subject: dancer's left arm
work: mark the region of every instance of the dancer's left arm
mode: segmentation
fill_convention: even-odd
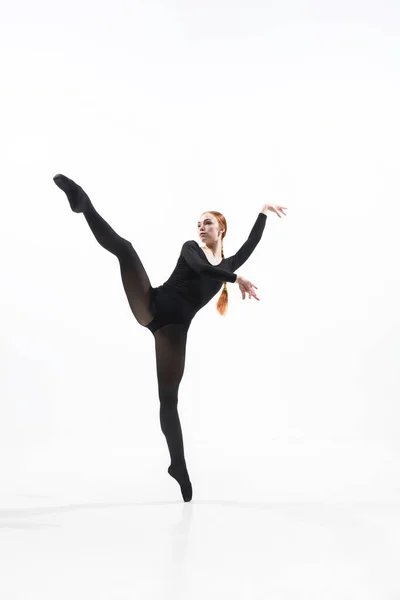
[[[248,238],[237,252],[233,256],[228,259],[230,268],[234,272],[242,266],[248,259],[251,255],[261,239],[265,226],[268,211],[273,212],[281,216],[286,208],[279,205],[267,203],[263,205],[263,206],[250,233]]]

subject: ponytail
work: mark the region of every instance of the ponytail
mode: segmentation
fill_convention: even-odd
[[[221,316],[225,316],[228,308],[228,297],[227,282],[224,282],[223,291],[222,291],[220,296],[216,305],[217,309],[217,310]],[[222,242],[222,259],[224,259],[223,244],[223,239]]]
[[[223,289],[219,298],[216,305],[217,310],[221,316],[225,316],[228,308],[228,297],[227,282],[224,282]],[[223,214],[217,211],[205,211],[208,213],[212,214],[217,220],[219,224],[222,228],[224,230],[222,235],[221,242],[221,249],[222,259],[224,259],[223,241],[225,236],[227,232],[227,225],[226,220]]]

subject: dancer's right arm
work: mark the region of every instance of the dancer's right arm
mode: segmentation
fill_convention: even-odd
[[[199,247],[193,239],[184,243],[182,247],[181,254],[190,267],[198,274],[202,274],[223,282],[235,283],[239,276],[225,269],[210,264],[198,255],[198,249]]]
[[[205,261],[198,253],[198,246],[194,240],[183,243],[182,249],[182,256],[191,268],[198,274],[204,274],[214,279],[225,282],[238,283],[243,299],[245,299],[245,293],[248,293],[249,299],[253,296],[259,301],[253,288],[258,288],[243,276],[234,274],[217,266],[214,266]]]

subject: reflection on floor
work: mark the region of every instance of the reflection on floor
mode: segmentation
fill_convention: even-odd
[[[155,500],[157,484],[151,489],[152,499],[144,482],[113,479],[94,481],[52,477],[7,482],[6,491],[0,494],[0,560],[2,567],[0,597],[6,600],[100,600],[139,599],[166,600],[255,599],[382,600],[400,598],[398,561],[400,541],[400,504],[394,501],[358,500],[343,498],[339,501],[300,499],[293,494],[269,500],[272,494],[265,491],[252,498],[252,489],[241,489],[250,497],[240,500],[202,496],[201,485],[194,486],[195,494],[192,503],[184,504],[166,474],[167,493]]]

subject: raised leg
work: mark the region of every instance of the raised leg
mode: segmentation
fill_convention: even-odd
[[[183,437],[177,408],[178,402],[178,390],[184,371],[187,334],[187,325],[169,324],[154,332],[155,341],[158,385],[160,404],[160,421],[162,431],[165,435],[171,459],[171,464],[167,472],[180,483],[183,498],[186,502],[192,500],[192,488],[187,469],[184,454]]]
[[[57,186],[65,192],[69,201],[71,208],[74,212],[82,212],[91,230],[99,244],[117,257],[119,261],[122,280],[126,295],[133,314],[140,325],[146,326],[150,323],[154,316],[151,309],[151,294],[152,288],[149,278],[137,253],[129,241],[119,236],[95,209],[91,201],[82,188],[73,181],[63,175],[57,175],[53,178]]]

